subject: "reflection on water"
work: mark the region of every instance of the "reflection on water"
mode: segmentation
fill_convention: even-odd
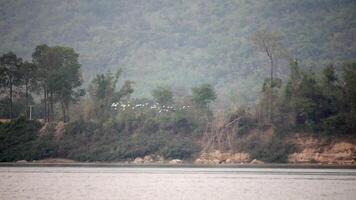
[[[153,199],[157,200],[170,199],[202,199],[206,200],[233,199],[339,199],[356,199],[356,170],[338,169],[279,169],[233,168],[105,168],[83,167],[0,167],[0,199],[94,199]]]

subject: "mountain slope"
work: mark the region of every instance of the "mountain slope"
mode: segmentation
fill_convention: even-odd
[[[266,29],[282,32],[285,36],[284,43],[293,56],[317,68],[329,62],[339,63],[356,57],[356,2],[352,0],[263,0],[259,1],[237,0],[117,0],[95,1],[74,0],[54,1],[1,0],[0,10],[0,54],[11,50],[29,60],[35,46],[44,43],[51,45],[63,45],[70,46],[80,53],[86,82],[96,73],[110,69],[113,71],[120,67],[124,69],[124,78],[135,81],[136,96],[148,96],[151,89],[159,85],[171,85],[175,91],[188,92],[190,87],[200,83],[208,82],[215,85],[225,102],[231,101],[248,102],[253,101],[266,75],[266,58],[255,50],[250,40],[251,34],[260,29]],[[279,77],[286,73],[286,66],[282,63],[278,66]]]

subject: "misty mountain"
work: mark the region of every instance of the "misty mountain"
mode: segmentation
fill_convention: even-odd
[[[85,79],[87,83],[95,74],[109,70],[116,71],[120,66],[124,71],[124,78],[135,81],[135,96],[143,97],[148,96],[151,90],[159,85],[169,85],[178,94],[189,92],[192,86],[202,83],[212,83],[225,101],[249,102],[255,99],[256,92],[260,90],[261,84],[268,75],[268,61],[265,55],[256,51],[250,39],[252,34],[258,30],[265,29],[282,33],[284,37],[283,43],[290,53],[291,57],[300,59],[305,65],[318,69],[329,63],[338,63],[356,58],[356,2],[352,0],[261,0],[257,1],[239,0],[109,0],[102,1],[86,0],[41,1],[15,0],[8,1],[2,0],[0,8],[0,53],[12,51],[26,59],[30,59],[35,46],[41,44],[71,46],[79,53]],[[289,71],[285,61],[277,64],[279,76],[284,75]]]

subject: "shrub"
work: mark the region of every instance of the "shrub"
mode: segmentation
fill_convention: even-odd
[[[142,157],[146,155],[153,154],[154,154],[159,151],[159,149],[163,146],[162,142],[163,142],[162,138],[158,135],[141,135],[137,136],[134,136],[130,138],[124,142],[121,142],[119,154],[121,159],[126,159],[128,158],[133,159],[137,157]]]
[[[278,136],[273,136],[273,138],[269,141],[265,143],[261,142],[262,143],[255,143],[254,147],[248,150],[251,156],[251,157],[260,160],[267,162],[272,162],[283,163],[288,161],[288,155],[294,152],[295,152],[296,149],[294,145],[288,142],[286,142]]]
[[[334,134],[332,135],[342,134],[346,134],[347,132],[347,125],[346,121],[347,117],[346,114],[342,113],[340,114],[334,115],[322,120],[321,122],[321,126],[325,133],[330,134],[328,135]]]
[[[169,143],[164,147],[162,151],[162,155],[166,158],[173,159],[188,159],[193,157],[193,155],[197,153],[200,149],[198,145],[192,141],[187,138],[187,139],[176,140]]]
[[[5,161],[10,162],[8,161],[24,160],[22,159],[28,160],[32,160],[34,155],[38,150],[35,145],[36,141],[38,138],[38,131],[41,127],[40,123],[36,121],[29,121],[22,117],[0,125],[0,161]]]

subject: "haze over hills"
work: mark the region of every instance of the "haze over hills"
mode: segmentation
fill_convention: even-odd
[[[192,86],[201,83],[212,83],[220,94],[219,96],[227,101],[235,101],[246,102],[253,101],[267,75],[266,57],[256,51],[250,40],[251,35],[258,30],[265,29],[284,33],[284,45],[290,50],[290,55],[315,68],[320,68],[329,63],[339,63],[356,57],[356,2],[352,0],[262,0],[258,1],[238,0],[126,0],[86,1],[75,0],[54,1],[2,0],[0,8],[0,53],[11,51],[29,60],[36,45],[45,43],[49,45],[61,45],[73,47],[80,55],[84,76],[87,82],[97,73],[109,70],[114,71],[119,67],[124,68],[124,78],[135,81],[135,96],[144,97],[149,95],[152,89],[159,85],[172,86],[173,90],[183,93],[188,92]],[[288,67],[281,62],[278,66],[279,77],[288,72]]]
[[[174,165],[189,163],[211,166],[229,164],[248,164],[278,163],[328,165],[355,167],[356,159],[356,0],[262,0],[258,1],[236,0],[109,0],[105,1],[75,0],[56,1],[34,0],[0,1],[0,162],[38,163],[79,162],[104,162],[136,164],[165,164]]]

